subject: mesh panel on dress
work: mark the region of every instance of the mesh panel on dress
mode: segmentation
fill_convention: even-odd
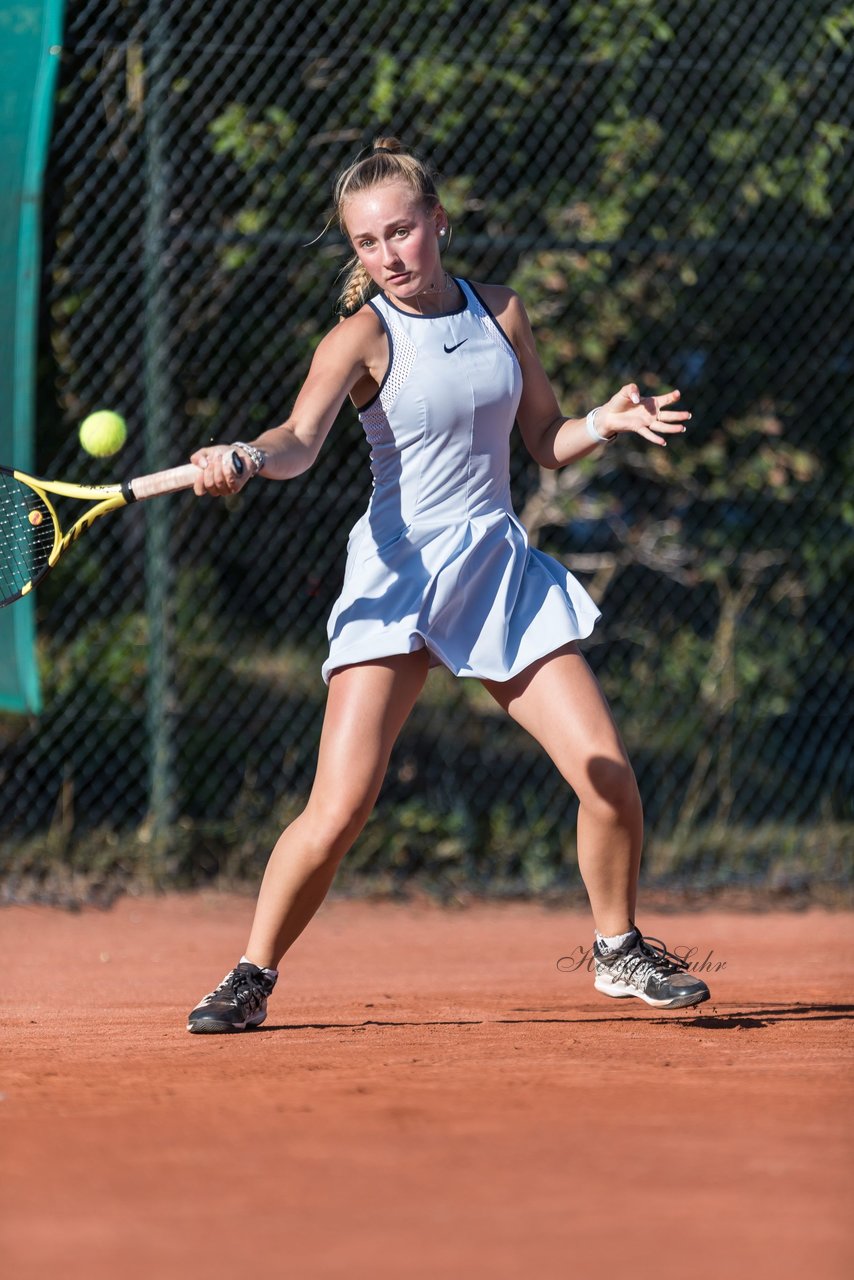
[[[387,316],[386,320],[389,327],[391,346],[391,364],[385,384],[380,394],[380,399],[386,411],[390,407],[411,372],[417,353],[417,349],[412,341],[400,326],[396,324],[392,318]]]
[[[382,405],[379,396],[371,405],[358,414],[368,442],[372,447],[381,443],[391,440],[391,433],[386,412]]]
[[[416,357],[417,349],[411,339],[390,317],[386,316],[390,337],[390,365],[385,382],[377,399],[358,415],[368,441],[372,447],[392,439],[387,413],[409,375]]]

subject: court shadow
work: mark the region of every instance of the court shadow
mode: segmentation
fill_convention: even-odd
[[[643,1022],[658,1026],[669,1025],[723,1030],[756,1029],[778,1024],[824,1021],[844,1021],[854,1019],[854,1004],[806,1004],[800,1003],[756,1008],[743,1008],[719,1013],[713,1004],[713,1012],[693,1013],[691,1009],[673,1009],[657,1016],[643,1016],[652,1012],[647,1006],[635,1006],[631,1011],[584,1015],[463,1019],[368,1019],[357,1022],[318,1022],[266,1024],[254,1030],[259,1033],[311,1030],[338,1030],[361,1031],[373,1027],[405,1027],[455,1026],[563,1024],[568,1026],[586,1023]]]
[[[493,1025],[526,1026],[555,1024],[574,1025],[584,1022],[633,1021],[629,1014],[613,1016],[587,1017],[568,1016],[528,1018],[430,1019],[375,1019],[345,1023],[331,1022],[266,1024],[254,1029],[255,1033],[313,1030],[338,1030],[361,1031],[373,1027],[417,1028],[435,1026],[478,1026]]]
[[[854,1019],[854,1005],[844,1004],[798,1004],[772,1006],[765,1008],[742,1008],[736,1011],[720,1013],[716,1012],[692,1015],[686,1010],[686,1015],[678,1020],[678,1025],[725,1030],[730,1029],[752,1029],[787,1023],[796,1023],[822,1021],[844,1021]],[[672,1021],[672,1019],[656,1019],[657,1022]]]
[[[257,1033],[309,1030],[339,1030],[360,1031],[372,1027],[410,1027],[483,1025],[486,1020],[480,1019],[437,1019],[429,1020],[390,1019],[386,1020],[366,1020],[358,1022],[337,1023],[333,1022],[265,1024],[253,1030]]]

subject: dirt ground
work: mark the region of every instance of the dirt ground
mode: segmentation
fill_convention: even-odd
[[[573,967],[592,935],[587,914],[519,903],[446,910],[434,905],[329,900],[287,958],[265,1027],[241,1036],[189,1036],[185,1013],[238,959],[253,906],[247,897],[199,894],[123,901],[107,912],[10,906],[0,914],[3,985],[0,1256],[6,1280],[276,1277],[394,1280],[555,1278],[630,1275],[636,1280],[840,1277],[854,1274],[850,1051],[854,957],[851,914],[820,911],[755,915],[709,911],[641,917],[643,930],[675,947],[695,946],[714,996],[697,1010],[666,1013],[597,995],[584,965]]]

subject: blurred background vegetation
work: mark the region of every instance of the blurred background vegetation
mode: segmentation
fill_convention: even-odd
[[[435,162],[454,231],[446,265],[471,279],[508,282],[521,293],[565,413],[581,414],[632,378],[651,392],[678,386],[694,415],[689,434],[662,451],[631,440],[559,473],[541,472],[515,442],[514,499],[535,543],[572,567],[605,615],[585,650],[611,701],[637,770],[647,812],[646,883],[691,891],[750,886],[769,895],[836,896],[850,883],[852,848],[851,626],[854,213],[851,100],[854,7],[810,0],[610,0],[609,4],[344,2],[70,0],[46,196],[37,455],[42,473],[105,479],[181,462],[200,441],[250,437],[285,418],[315,346],[330,325],[346,248],[327,223],[333,177],[375,133],[395,133]],[[297,811],[310,783],[323,703],[324,623],[341,581],[347,532],[369,497],[367,451],[354,412],[345,408],[314,471],[287,486],[258,482],[233,501],[201,504],[190,496],[130,511],[85,538],[39,593],[40,658],[46,711],[38,720],[0,719],[5,896],[106,897],[126,887],[255,882],[281,824]],[[541,752],[499,714],[479,685],[435,672],[399,743],[378,809],[338,879],[339,890],[577,893],[573,799]],[[132,435],[119,460],[93,465],[76,444],[79,419],[100,406],[126,414]]]

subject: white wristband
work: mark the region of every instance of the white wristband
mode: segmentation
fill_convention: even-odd
[[[602,406],[598,406],[587,413],[585,423],[587,432],[591,438],[598,443],[610,443],[616,438],[615,436],[607,437],[600,434],[596,428],[595,423],[596,415]]]

